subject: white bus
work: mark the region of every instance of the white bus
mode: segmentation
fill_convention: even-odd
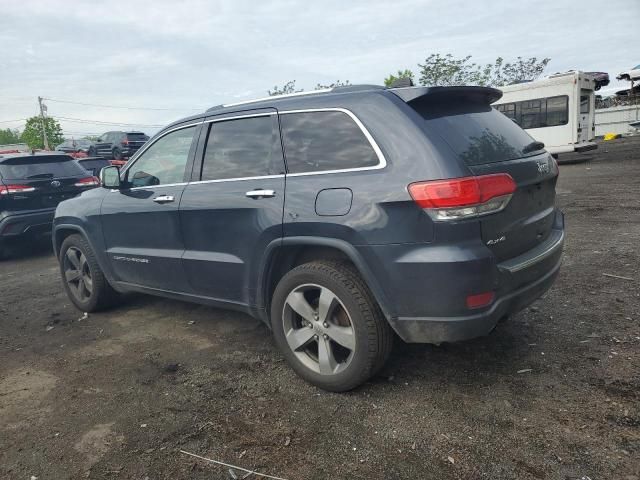
[[[552,75],[541,80],[502,87],[503,97],[493,105],[498,110],[513,120],[530,134],[534,139],[544,143],[546,150],[555,156],[561,153],[582,152],[598,148],[593,141],[595,134],[595,81],[587,74],[578,70],[565,73]]]

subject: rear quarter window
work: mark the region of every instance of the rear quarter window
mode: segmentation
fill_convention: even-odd
[[[316,172],[371,167],[379,164],[379,159],[371,144],[360,128],[348,114],[338,111],[319,111],[315,112],[291,113],[283,112],[280,117],[288,173],[299,173]]]
[[[500,162],[538,154],[541,151],[530,151],[531,145],[535,140],[512,120],[489,105],[476,103],[432,103],[424,102],[412,106],[421,115],[425,123],[425,128],[438,134],[465,164],[472,165]]]
[[[71,157],[60,155],[58,156],[44,156],[18,157],[5,160],[0,163],[0,177],[9,180],[25,180],[43,178],[62,178],[86,175],[86,173]]]

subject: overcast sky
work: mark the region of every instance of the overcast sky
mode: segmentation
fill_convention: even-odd
[[[149,134],[170,121],[217,104],[265,96],[269,88],[295,78],[298,88],[312,89],[316,84],[348,79],[353,83],[380,83],[387,74],[406,67],[418,72],[417,64],[431,53],[450,53],[456,56],[472,55],[477,63],[491,62],[499,55],[508,60],[520,56],[551,57],[547,73],[576,69],[610,72],[615,89],[626,87],[613,80],[619,72],[640,63],[637,35],[640,23],[640,2],[636,0],[583,1],[455,1],[451,0],[337,1],[237,1],[185,0],[164,1],[0,0],[0,128],[24,126],[22,119],[37,113],[37,95],[54,99],[115,106],[156,108],[165,110],[115,109],[47,101],[50,116],[134,124]],[[121,127],[60,120],[66,134],[99,133]]]

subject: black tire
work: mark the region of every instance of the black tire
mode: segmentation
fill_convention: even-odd
[[[97,153],[95,148],[94,147],[90,147],[88,150],[87,155],[91,157],[93,157],[97,156]]]
[[[298,266],[285,274],[276,287],[271,304],[271,323],[276,343],[295,372],[309,383],[328,391],[341,392],[350,390],[365,382],[380,370],[388,358],[392,348],[394,335],[376,301],[365,283],[353,266],[345,262],[327,261],[316,261]],[[331,306],[323,307],[321,312],[319,297],[326,294],[325,299],[331,298]],[[344,345],[353,344],[353,349],[344,347],[333,338],[335,334]],[[291,307],[292,303],[305,312],[304,317]],[[348,342],[344,342],[343,332],[348,332]],[[300,298],[304,298],[306,305],[296,303]],[[327,311],[326,319],[318,318]],[[313,338],[305,341],[310,331]],[[299,349],[290,344],[296,344],[301,341]],[[321,363],[321,355],[324,360],[324,373]],[[334,363],[326,358],[333,358]],[[305,310],[308,306],[313,310]]]
[[[64,288],[69,298],[78,309],[84,312],[93,312],[107,308],[116,302],[118,295],[109,284],[98,264],[93,251],[84,237],[78,234],[72,234],[64,240],[60,249],[59,258],[60,269]],[[72,281],[73,271],[78,272],[78,277]]]
[[[115,147],[112,151],[112,156],[114,160],[122,160],[123,158],[122,154],[119,148]]]
[[[0,241],[0,261],[4,260],[5,259],[7,254],[6,249],[6,248]]]

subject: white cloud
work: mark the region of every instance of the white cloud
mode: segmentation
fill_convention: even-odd
[[[348,79],[353,83],[380,83],[388,73],[408,67],[417,72],[417,66],[430,52],[451,53],[458,56],[470,54],[480,64],[500,57],[530,56],[551,57],[550,72],[572,68],[607,71],[613,75],[640,62],[630,38],[640,16],[640,4],[623,0],[611,0],[604,9],[598,0],[584,0],[577,9],[573,3],[544,0],[535,2],[438,0],[357,1],[331,0],[320,2],[295,1],[119,0],[106,1],[60,0],[24,0],[16,3],[5,0],[2,4],[0,74],[0,120],[23,117],[33,114],[34,105],[2,98],[40,95],[91,103],[176,108],[185,110],[164,112],[104,109],[50,103],[50,114],[136,123],[161,124],[199,108],[253,96],[261,97],[274,85],[295,79],[299,87],[313,88],[316,84]]]

